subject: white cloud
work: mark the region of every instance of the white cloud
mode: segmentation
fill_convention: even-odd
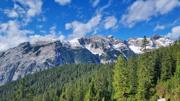
[[[23,0],[14,0],[24,6],[26,8],[28,8],[26,11],[27,14],[25,14],[29,17],[33,17],[41,13],[42,9],[42,4],[44,3],[40,0],[25,0],[27,1]]]
[[[109,16],[108,18],[107,16],[104,22],[105,22],[104,28],[105,26],[105,29],[109,29],[114,27],[115,25],[116,27],[117,19],[113,16]]]
[[[161,25],[157,24],[154,29],[154,31],[161,30],[165,29],[167,27],[165,25]]]
[[[50,29],[50,33],[55,35],[57,33],[56,30],[56,26],[52,26]]]
[[[42,11],[42,7],[43,3],[42,0],[25,0],[27,1],[23,0],[15,0],[13,1],[14,3],[13,7],[14,6],[12,9],[5,9],[4,12],[8,17],[13,18],[18,18],[22,20],[21,22],[25,24],[24,25],[28,24],[31,20],[31,18],[39,15],[39,13],[40,15]]]
[[[161,14],[166,14],[167,13],[177,6],[180,6],[180,1],[178,0],[157,0],[156,3],[156,11],[160,13]]]
[[[65,39],[65,36],[60,33],[62,32],[57,32],[57,30],[56,26],[52,26],[51,28],[50,26],[49,34],[46,33],[45,35],[37,35],[39,34],[32,35],[28,37],[30,42],[33,43],[40,42],[38,41],[52,42],[59,40],[62,41]]]
[[[112,0],[109,0],[107,4],[103,6],[99,9],[97,9],[96,13],[100,14],[109,7],[111,6],[112,2]]]
[[[38,0],[34,0],[33,2],[31,1],[32,2],[26,1],[30,9],[27,11],[27,15],[31,17],[33,17],[41,13],[42,9],[41,10],[42,6],[42,1]]]
[[[173,27],[170,33],[167,34],[168,37],[174,40],[180,39],[180,26],[175,26],[177,27]]]
[[[100,0],[91,0],[92,6],[95,7],[100,3]]]
[[[62,41],[66,38],[65,37],[64,35],[58,35],[60,36],[53,34],[47,34],[45,35],[33,35],[29,37],[29,39],[31,43],[35,43],[41,41],[49,42],[53,42],[58,40]]]
[[[123,3],[127,4],[131,2],[133,0],[122,0],[122,4]]]
[[[144,0],[146,1],[140,0],[135,1],[129,8],[128,7],[127,13],[122,16],[121,20],[123,24],[129,27],[133,27],[136,23],[143,21],[147,21],[151,19],[154,16],[162,15],[167,13],[169,12],[176,7],[180,6],[180,1],[176,0]]]
[[[56,2],[63,6],[71,3],[71,0],[55,0],[55,2]]]
[[[42,11],[42,7],[43,3],[42,0],[25,0],[27,1],[23,0],[15,0],[16,3],[15,4],[17,9],[22,9],[23,12],[18,12],[21,16],[23,20],[24,25],[28,24],[31,20],[31,18],[39,15],[39,13],[40,15]],[[22,5],[18,5],[18,3],[20,4]]]
[[[20,43],[27,41],[28,39],[26,35],[28,34],[26,33],[32,33],[31,31],[27,30],[20,30],[20,27],[18,23],[14,21],[8,21],[10,22],[0,24],[0,50],[4,50],[15,46],[19,44]]]
[[[28,1],[22,0],[14,0],[14,6],[12,9],[8,9],[4,10],[4,13],[9,17],[14,18],[18,18],[22,19],[22,21],[12,20],[7,21],[9,22],[0,23],[0,51],[3,51],[16,46],[23,42],[29,42],[33,43],[39,41],[46,41],[50,42],[58,40],[62,40],[61,41],[65,39],[65,36],[60,33],[62,32],[57,32],[56,26],[52,26],[50,29],[49,33],[44,33],[44,35],[39,35],[30,30],[26,30],[22,29],[26,26],[23,25],[27,25],[31,18],[39,15],[42,11],[42,6],[43,2],[40,0],[26,0]]]
[[[65,26],[66,30],[72,29],[73,33],[69,36],[75,38],[79,37],[83,37],[84,36],[88,33],[92,32],[95,28],[96,27],[98,26],[101,20],[101,15],[97,14],[97,15],[90,19],[87,23],[83,23],[78,21],[74,21],[70,23],[67,23]]]
[[[29,30],[25,30],[21,29],[21,27],[19,23],[15,21],[9,21],[6,23],[1,23],[0,26],[0,51],[2,51],[16,46],[23,42],[28,42],[28,41],[32,43],[34,43],[38,41],[45,41],[52,42],[57,40],[61,40],[61,41],[65,39],[65,38],[62,34],[58,33],[57,32],[55,27],[54,26],[50,28],[50,30],[49,34],[44,35],[40,35],[34,34],[34,32]]]
[[[8,17],[13,18],[17,18],[18,17],[18,13],[13,9],[14,10],[7,10],[9,9],[5,10],[4,12]]]

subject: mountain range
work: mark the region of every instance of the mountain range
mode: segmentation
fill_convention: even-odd
[[[128,57],[135,55],[144,53],[142,46],[143,42],[143,38],[132,38],[126,41],[121,40],[117,39],[110,35],[106,37],[100,36],[83,37],[61,42],[62,41],[48,42],[44,41],[40,41],[32,43],[28,42],[21,43],[21,44],[15,47],[2,52],[0,52],[0,85],[4,85],[5,83],[19,79],[27,75],[31,74],[61,65],[66,64],[98,64],[103,63],[101,64],[111,63],[115,62],[118,56],[121,54],[126,58],[128,59]],[[156,48],[164,47],[168,46],[174,42],[174,41],[167,37],[160,36],[155,34],[152,38],[147,38],[148,43],[146,47],[147,47],[148,50],[158,49]]]

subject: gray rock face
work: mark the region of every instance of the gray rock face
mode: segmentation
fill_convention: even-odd
[[[98,37],[92,37],[90,38],[81,38],[76,41],[79,43],[79,46],[73,46],[74,43],[66,42],[63,43],[59,41],[57,41],[49,43],[39,42],[32,44],[28,42],[23,43],[15,47],[3,52],[0,52],[0,85],[2,85],[10,81],[16,80],[25,76],[26,75],[41,71],[58,66],[58,65],[69,64],[91,63],[110,63],[115,61],[118,55],[122,54],[126,56],[132,55],[134,53],[121,41],[110,38]],[[116,47],[114,46],[117,45]]]
[[[174,43],[174,40],[171,40],[170,38],[157,35],[152,36],[151,38],[147,38],[148,45],[147,43],[146,49],[149,50],[157,49],[161,47],[166,47]],[[145,52],[142,50],[144,50],[142,46],[143,42],[143,38],[132,38],[128,40],[128,45],[133,52],[137,54],[141,54]]]
[[[114,62],[119,54],[123,54],[126,57],[132,56],[134,54],[127,45],[126,42],[119,40],[116,39],[111,36],[112,37],[108,36],[110,37],[93,36],[95,37],[85,38],[81,38],[78,40],[80,45],[82,46],[80,47],[85,47],[87,49],[92,53],[98,55],[100,58],[100,63],[110,63]]]
[[[141,50],[142,38],[132,39],[125,41],[118,40],[112,37],[113,36],[103,37],[99,36],[96,36],[92,37],[85,37],[77,39],[70,40],[66,42],[55,41],[50,43],[46,42],[41,42],[33,43],[26,42],[21,44],[16,47],[6,50],[8,51],[0,52],[0,85],[2,85],[10,81],[16,80],[25,76],[26,75],[41,71],[58,66],[58,65],[69,64],[76,64],[93,63],[97,64],[102,63],[110,63],[115,62],[118,56],[118,55],[122,54],[123,55],[127,58],[135,54],[136,53],[142,53]],[[152,38],[153,39],[148,38],[149,44],[148,48],[151,49],[155,49],[162,46],[166,46],[173,42],[170,39],[157,36]]]

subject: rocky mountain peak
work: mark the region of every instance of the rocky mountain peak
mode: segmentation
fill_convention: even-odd
[[[157,34],[153,35],[151,38],[152,40],[156,40],[161,38],[163,37]]]
[[[144,52],[141,50],[142,46],[143,38],[137,38],[129,39],[128,41],[124,41],[116,39],[112,36],[105,37],[101,36],[92,36],[90,37],[84,37],[78,38],[63,42],[58,41],[52,42],[44,42],[42,41],[33,43],[27,42],[22,43],[16,47],[7,50],[3,52],[0,52],[0,85],[2,85],[10,81],[15,80],[16,80],[25,76],[26,75],[31,74],[60,65],[67,64],[91,63],[110,63],[115,62],[117,58],[120,54],[127,58],[133,55],[135,54],[133,53],[140,54]],[[164,46],[162,47],[167,46],[172,43],[174,42],[168,38],[164,37],[157,36],[153,36],[153,38],[147,38],[148,43],[147,48],[148,49],[154,49]]]
[[[156,48],[164,47],[168,46],[174,42],[174,41],[167,37],[162,36],[158,35],[154,35],[154,36],[150,38],[146,38],[148,43],[147,44],[146,48],[149,50],[158,49]],[[128,40],[128,45],[133,52],[137,54],[141,54],[144,53],[142,48],[143,42],[143,38],[132,38]]]

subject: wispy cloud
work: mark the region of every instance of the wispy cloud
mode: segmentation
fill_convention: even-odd
[[[42,8],[43,2],[40,0],[27,0],[29,1],[21,0],[16,0],[16,2],[21,3],[19,4],[23,5],[25,13],[23,17],[25,22],[28,23],[30,22],[32,17],[34,17],[38,15],[42,12]],[[20,8],[20,6],[16,7],[19,8]]]
[[[50,42],[58,40],[64,40],[65,36],[60,33],[62,32],[58,32],[56,28],[56,26],[52,26],[47,34],[47,32],[44,32],[44,35],[42,35],[38,34],[31,30],[25,30],[24,27],[28,26],[28,25],[32,18],[37,16],[41,14],[42,12],[42,8],[43,4],[42,0],[26,0],[28,1],[22,0],[14,0],[13,8],[11,9],[5,9],[4,12],[8,17],[13,18],[17,18],[17,19],[13,19],[3,23],[0,23],[0,51],[8,49],[14,47],[23,42],[29,42],[34,43],[38,41],[46,41]],[[44,21],[45,20],[43,16],[41,17],[43,18],[42,21]],[[20,20],[16,20],[18,19],[22,19]]]
[[[68,23],[65,25],[66,29],[67,30],[68,30],[72,29],[73,33],[69,36],[75,38],[79,37],[83,37],[84,36],[88,33],[92,32],[100,23],[102,16],[101,15],[97,15],[93,17],[86,23],[83,23],[78,21],[74,21],[70,23]]]
[[[14,10],[5,9],[4,12],[8,17],[13,18],[17,18],[19,16],[17,12],[13,9]]]
[[[105,23],[104,26],[105,29],[109,29],[115,27],[117,23],[117,19],[113,16],[108,16],[107,18],[106,16],[104,23]]]
[[[54,26],[51,27],[49,33],[47,33],[44,35],[34,34],[36,33],[30,30],[26,30],[22,29],[20,23],[19,23],[16,21],[11,20],[6,23],[1,23],[0,26],[0,51],[1,51],[14,47],[23,42],[29,42],[34,43],[38,41],[45,41],[52,42],[58,40],[62,40],[60,41],[64,40],[65,36],[61,34],[62,33],[56,31],[56,27]]]
[[[143,21],[147,21],[151,19],[152,17],[160,15],[166,14],[172,10],[176,7],[180,6],[180,1],[178,0],[150,0],[142,1],[144,0],[139,0],[137,1],[136,1],[128,8],[127,13],[122,16],[121,21],[125,26],[132,27],[137,23]]]
[[[18,2],[24,6],[26,8],[30,8],[26,11],[27,15],[26,13],[27,17],[33,17],[41,13],[42,9],[42,1],[40,0],[26,0],[28,1],[22,0],[17,0],[17,2]]]
[[[71,3],[71,0],[56,0],[54,1],[63,6],[64,6]]]
[[[0,23],[0,50],[5,50],[9,48],[14,47],[23,42],[27,42],[27,41],[31,42],[40,41],[60,40],[61,40],[65,37],[57,32],[55,27],[50,28],[50,32],[45,34],[46,35],[39,35],[35,33],[35,32],[31,30],[28,30],[22,29],[28,25],[32,18],[37,16],[41,14],[42,10],[43,3],[42,0],[26,0],[28,1],[22,0],[14,0],[13,3],[13,8],[11,9],[5,9],[4,12],[8,17],[13,18],[18,18],[16,19],[10,20],[6,22],[2,23]],[[16,20],[19,19],[21,20]]]
[[[48,34],[44,35],[40,35],[36,34],[37,35],[33,35],[29,37],[27,38],[29,38],[29,42],[34,43],[43,41],[42,42],[44,41],[45,42],[53,42],[58,40],[62,41],[66,38],[64,37],[66,36],[62,35]]]
[[[34,33],[33,32],[28,30],[24,30],[20,29],[20,26],[18,22],[12,21],[7,21],[9,22],[0,24],[0,34],[1,32],[0,37],[0,50],[4,50],[15,46],[19,44],[28,40],[27,35],[28,34]]]
[[[165,29],[166,27],[166,25],[161,25],[157,24],[154,29],[154,31],[161,30]]]
[[[167,34],[168,37],[174,40],[180,39],[180,26],[176,26],[172,28],[171,32]]]
[[[9,9],[5,9],[4,12],[7,16],[7,17],[14,18],[18,18],[22,20],[21,22],[24,23],[25,26],[27,24],[32,20],[30,19],[41,14],[42,10],[43,3],[42,0],[26,0],[28,1],[22,0],[13,0],[13,8]]]
[[[100,2],[100,0],[91,0],[90,2],[92,3],[92,7],[96,7]]]
[[[61,32],[57,31],[57,29],[55,25],[51,27],[50,26],[49,33],[45,33],[45,35],[42,35],[36,34],[28,36],[28,41],[32,43],[35,43],[41,41],[49,42],[53,42],[58,40],[62,41],[66,38],[65,37]]]
[[[98,9],[97,9],[96,13],[100,14],[101,13],[105,11],[103,10],[105,10],[111,6],[112,2],[112,0],[109,0],[107,4],[103,6]]]

